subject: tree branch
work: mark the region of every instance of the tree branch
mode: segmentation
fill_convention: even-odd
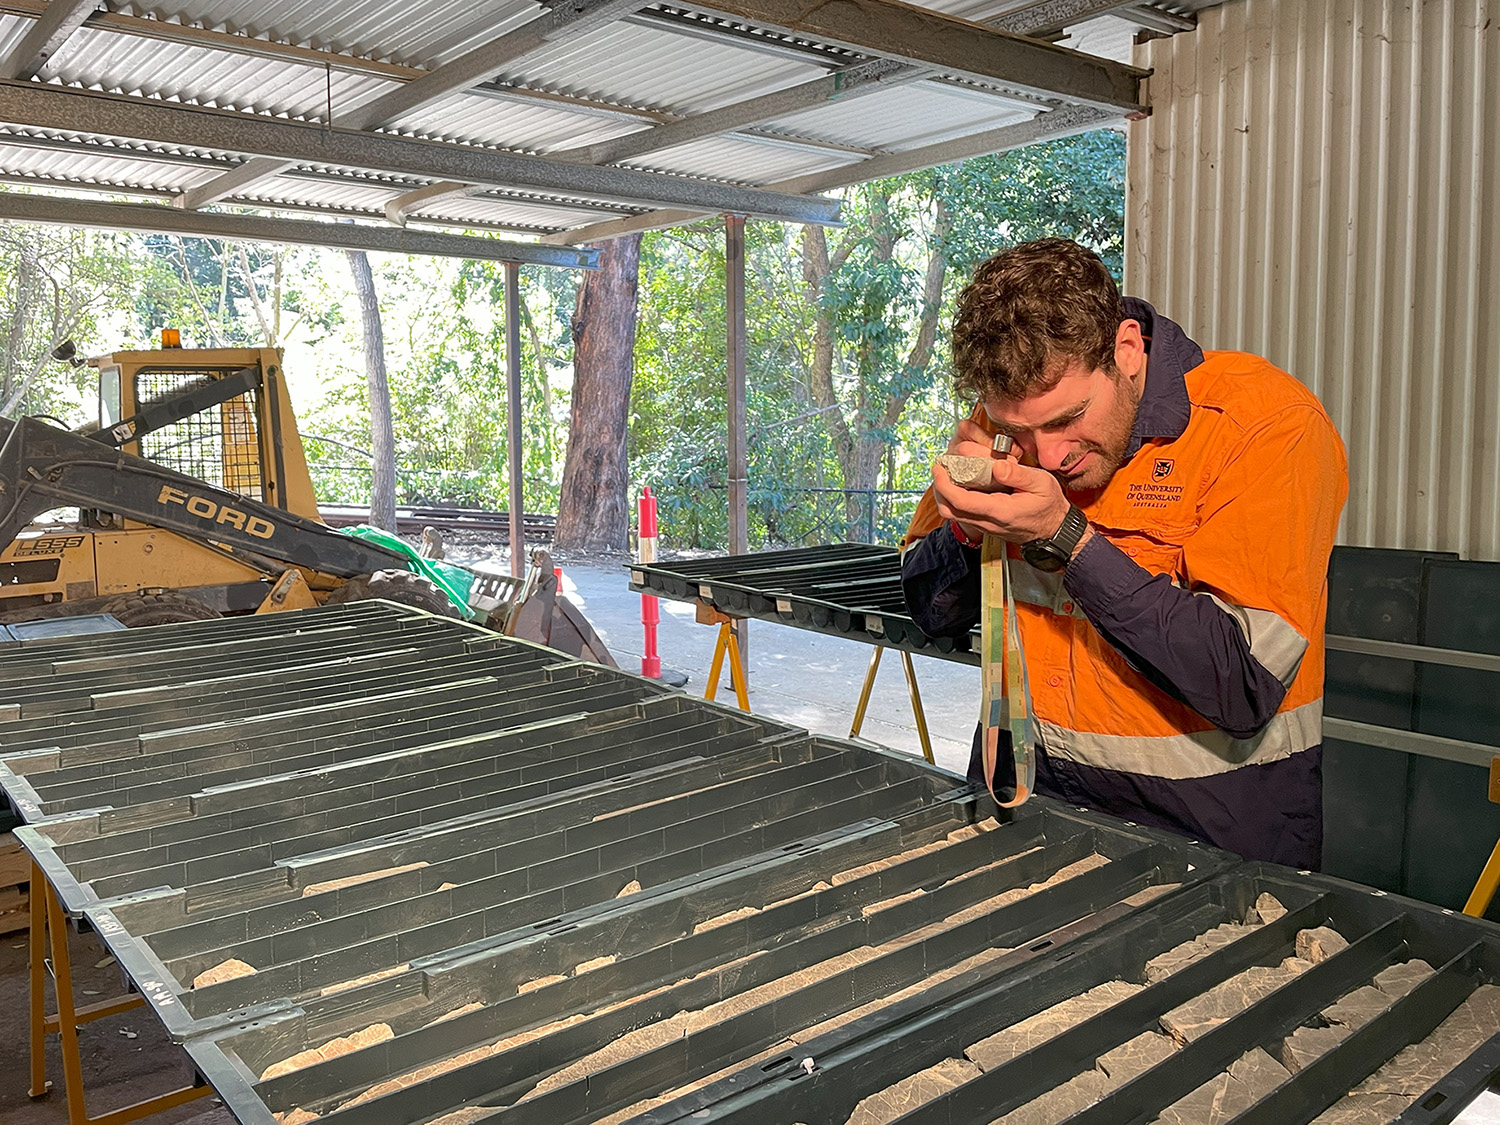
[[[185,248],[181,236],[172,235],[171,240],[176,251],[178,263],[191,300],[203,320],[205,326],[215,346],[224,347],[226,342],[214,321],[210,316],[201,300],[186,258]]]
[[[279,344],[273,325],[268,319],[266,310],[261,300],[256,282],[252,274],[247,253],[242,243],[237,243],[236,248],[238,262],[246,283],[253,307],[269,347],[275,347]]]
[[[885,426],[894,426],[898,421],[916,387],[915,376],[930,364],[935,346],[947,268],[947,260],[944,243],[952,227],[952,217],[943,200],[938,198],[935,224],[929,238],[931,246],[926,268],[918,330],[905,362],[905,377],[902,392],[888,400],[882,416]]]
[[[832,377],[834,347],[829,317],[820,300],[822,289],[830,273],[827,243],[822,227],[804,226],[802,237],[803,277],[810,305],[814,313],[814,337],[812,361],[809,368],[809,382],[813,401],[825,409],[824,418],[841,464],[848,464],[854,453],[854,438],[838,404]]]

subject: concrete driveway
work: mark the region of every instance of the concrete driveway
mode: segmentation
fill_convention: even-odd
[[[871,645],[786,626],[750,621],[749,670],[751,710],[821,733],[847,738],[872,650]],[[980,680],[978,668],[917,655],[914,660],[937,764],[961,774],[966,768],[979,708]],[[629,591],[625,565],[583,565],[564,565],[564,591],[578,604],[624,669],[639,672],[643,643],[640,595]],[[898,652],[884,653],[861,738],[920,756],[920,746]],[[692,604],[662,600],[658,648],[664,666],[689,675],[688,692],[703,694],[718,628],[696,623]],[[726,667],[718,698],[734,703]]]

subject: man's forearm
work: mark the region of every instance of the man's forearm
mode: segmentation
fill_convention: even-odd
[[[1163,690],[1236,738],[1252,737],[1275,715],[1285,694],[1285,685],[1252,654],[1249,640],[1239,622],[1212,599],[1175,586],[1167,576],[1150,574],[1101,535],[1095,535],[1081,548],[1065,573],[1065,588],[1100,633],[1135,669]]]

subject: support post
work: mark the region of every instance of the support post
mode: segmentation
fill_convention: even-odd
[[[641,674],[647,678],[661,679],[661,664],[657,648],[658,628],[660,620],[658,599],[654,596],[642,593],[641,597],[644,640]],[[656,501],[648,485],[644,487],[638,503],[638,558],[643,565],[655,564],[657,556],[658,525]]]
[[[514,577],[525,577],[526,555],[523,528],[523,474],[519,264],[515,262],[504,262],[504,279],[508,402],[507,417],[507,442],[508,446],[510,566]]]
[[[42,1097],[52,1088],[46,1077],[45,1042],[47,1033],[59,1035],[68,1125],[125,1125],[211,1095],[214,1089],[206,1084],[183,1087],[92,1117],[87,1114],[78,1030],[81,1025],[144,1006],[146,1001],[139,992],[77,1008],[71,977],[67,919],[57,895],[33,859],[30,886],[30,1015],[32,1079],[29,1094],[33,1100]],[[50,965],[59,1012],[52,1017],[45,1014],[45,973],[49,965],[45,954],[50,950]]]
[[[727,324],[726,353],[728,372],[728,505],[729,550],[731,555],[745,554],[748,549],[748,518],[746,430],[745,216],[727,213],[725,221],[726,302]],[[741,660],[745,663],[747,681],[749,652],[747,623],[742,619],[735,628]]]

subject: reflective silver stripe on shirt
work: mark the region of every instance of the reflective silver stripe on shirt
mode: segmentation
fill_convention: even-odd
[[[1283,684],[1291,686],[1309,643],[1281,616],[1271,611],[1240,606],[1226,601],[1207,591],[1193,590],[1194,596],[1207,597],[1237,622],[1248,642],[1252,656]],[[1046,573],[1029,566],[1013,567],[1013,587],[1018,601],[1045,609],[1057,615],[1088,619],[1063,586],[1063,573]]]
[[[1228,602],[1206,591],[1194,591],[1195,596],[1207,597],[1238,622],[1249,643],[1251,655],[1285,686],[1291,685],[1308,647],[1308,641],[1295,628],[1279,615],[1271,611],[1244,607]]]
[[[1011,567],[1012,587],[1016,601],[1046,609],[1056,615],[1087,619],[1082,610],[1075,604],[1063,585],[1063,572],[1047,573],[1023,563]]]
[[[1255,737],[1240,740],[1219,729],[1196,733],[1149,737],[1075,731],[1036,717],[1038,740],[1050,754],[1089,766],[1170,779],[1203,777],[1227,772],[1244,766],[1270,763],[1322,744],[1322,699],[1275,715]]]

